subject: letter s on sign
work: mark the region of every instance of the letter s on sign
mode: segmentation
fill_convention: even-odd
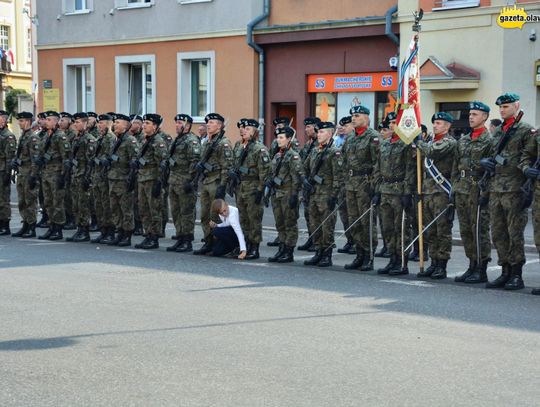
[[[315,81],[315,88],[320,89],[325,87],[325,79],[323,78],[317,78]]]
[[[383,87],[391,87],[392,85],[393,80],[392,76],[388,75],[384,75],[386,76],[382,76],[381,81],[382,88]]]

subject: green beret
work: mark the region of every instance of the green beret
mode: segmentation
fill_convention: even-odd
[[[520,96],[514,93],[506,93],[498,97],[495,103],[499,106],[503,104],[512,103],[520,100]]]
[[[488,113],[490,112],[490,107],[485,104],[479,101],[472,101],[471,103],[470,101],[469,108],[471,110],[477,110],[482,111]]]
[[[450,123],[453,123],[453,118],[449,113],[445,112],[437,112],[439,113],[435,113],[432,117],[431,121],[433,124],[435,120],[442,120],[446,121]]]
[[[359,114],[364,114],[369,115],[370,113],[370,112],[369,108],[366,107],[361,105],[352,106],[349,112],[351,115],[356,113]]]

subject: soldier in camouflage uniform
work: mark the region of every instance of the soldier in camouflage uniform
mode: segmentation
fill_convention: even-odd
[[[361,221],[356,220],[370,208],[374,190],[374,181],[377,177],[377,164],[379,151],[378,147],[380,135],[374,130],[368,127],[370,110],[366,106],[358,105],[350,109],[354,131],[353,135],[347,139],[343,147],[344,176],[346,180],[344,187],[349,218],[347,225],[356,222],[351,229],[357,255],[352,263],[345,265],[345,269],[350,270],[358,269],[362,271],[373,270],[373,266],[370,262],[371,256],[370,247],[376,248],[377,238],[375,223],[371,232],[372,241],[370,245],[370,218],[367,214]]]
[[[396,115],[394,112],[390,112],[382,122],[378,126],[378,131],[381,136],[380,142],[391,139],[396,121]],[[386,246],[386,240],[383,235],[382,238],[383,245],[380,250],[374,253],[374,257],[388,258],[390,255]],[[382,235],[382,220],[379,208],[376,208],[376,216],[378,220],[378,224]],[[392,130],[390,130],[390,126],[392,126]]]
[[[294,261],[293,254],[298,238],[299,196],[302,185],[302,179],[304,174],[303,169],[302,162],[299,155],[294,149],[290,148],[291,143],[291,139],[294,135],[294,131],[290,126],[276,129],[277,136],[276,138],[279,149],[272,161],[272,170],[265,186],[271,192],[272,208],[276,224],[279,242],[279,248],[276,254],[268,259],[269,262],[285,263]]]
[[[138,167],[139,169],[137,178],[138,188],[138,201],[145,238],[141,243],[135,245],[135,248],[144,249],[155,249],[159,248],[159,237],[162,232],[163,211],[162,164],[166,160],[168,151],[166,143],[161,136],[160,126],[162,122],[162,117],[157,114],[147,114],[143,116],[143,131],[145,135],[145,140],[139,151],[138,160]]]
[[[11,216],[10,200],[11,182],[11,162],[15,156],[17,145],[17,141],[13,133],[8,129],[7,124],[8,112],[1,110],[0,113],[0,195],[0,235],[10,235],[11,232],[9,224]]]
[[[448,205],[453,204],[452,186],[450,182],[452,173],[452,167],[456,151],[456,140],[448,134],[450,128],[454,118],[446,112],[438,112],[432,116],[433,132],[433,139],[426,142],[421,139],[416,142],[416,146],[429,165],[430,162],[433,175],[426,169],[426,175],[422,184],[423,204],[423,217],[426,225],[433,221],[435,217],[446,209],[446,214],[438,219],[426,232],[426,236],[431,258],[431,265],[417,274],[417,277],[429,277],[433,279],[443,279],[447,277],[447,263],[450,257],[452,246],[452,230],[454,214],[453,206],[447,209]],[[447,187],[448,192],[442,189]]]
[[[270,174],[271,162],[266,146],[258,141],[259,134],[258,130],[259,124],[255,119],[244,119],[243,125],[242,140],[236,143],[234,150],[234,168],[229,173],[230,182],[236,183],[236,199],[242,230],[246,238],[247,248],[246,260],[258,259],[260,242],[262,241],[262,221],[264,210],[262,203],[265,182]]]
[[[527,221],[527,209],[523,207],[521,187],[526,181],[527,164],[521,162],[523,150],[535,133],[533,126],[521,121],[514,123],[520,109],[519,96],[509,92],[499,97],[496,102],[498,106],[503,122],[496,130],[493,136],[490,158],[483,158],[480,162],[481,166],[493,175],[489,180],[489,207],[491,223],[492,239],[498,253],[498,264],[502,266],[502,273],[497,279],[486,284],[486,288],[503,288],[507,290],[518,290],[524,288],[522,276],[522,268],[525,263],[524,242],[524,231]],[[500,152],[497,147],[499,142],[512,128],[516,129]]]
[[[137,156],[139,152],[139,147],[136,139],[127,132],[131,126],[129,117],[122,114],[115,114],[116,118],[114,124],[114,130],[116,138],[110,154],[102,163],[106,170],[109,184],[109,197],[112,216],[112,220],[117,231],[116,237],[113,236],[102,239],[101,243],[110,245],[127,246],[131,246],[131,237],[134,227],[133,204],[133,194],[134,184],[130,178],[134,174],[137,169]]]
[[[94,137],[95,141],[99,138],[100,134],[97,125],[98,115],[94,112],[87,112],[88,118],[87,132]],[[91,218],[90,231],[94,232],[99,230],[97,222],[97,218],[95,206],[95,199],[92,188],[89,192],[90,194],[90,208]]]
[[[469,260],[469,268],[459,276],[455,277],[455,282],[476,283],[487,282],[487,266],[491,258],[490,230],[489,225],[490,221],[488,207],[489,197],[487,191],[481,192],[478,184],[483,175],[484,171],[480,165],[480,160],[489,156],[491,149],[491,136],[485,124],[489,116],[490,108],[482,102],[475,101],[470,103],[469,122],[472,132],[461,137],[458,142],[452,173],[452,184],[455,195],[455,204],[459,221],[460,233],[466,255]],[[480,251],[480,258],[477,258],[477,219]]]
[[[312,152],[318,147],[317,134],[315,127],[321,120],[317,117],[309,117],[304,119],[305,132],[307,139],[299,154],[303,162],[304,168],[306,161],[311,155]],[[308,231],[308,235],[311,237],[315,229],[312,225],[309,214],[309,206],[306,202],[304,205],[304,216]],[[308,238],[306,242],[298,247],[298,250],[307,251],[314,251],[315,249],[312,238]]]
[[[38,185],[39,189],[38,196],[38,202],[41,210],[42,216],[38,223],[36,225],[37,228],[49,228],[49,217],[45,208],[44,201],[43,191],[41,179],[38,177]],[[41,141],[47,134],[46,123],[46,119],[45,112],[41,112],[36,116],[38,117],[39,129],[36,133]]]
[[[40,173],[42,183],[44,198],[44,204],[50,219],[49,230],[43,235],[39,236],[39,239],[59,240],[63,239],[62,228],[65,222],[64,196],[65,194],[66,176],[64,164],[69,159],[70,151],[70,144],[64,133],[58,129],[59,114],[53,110],[46,113],[46,125],[47,133],[41,141],[39,155],[36,160]]]
[[[383,268],[377,270],[377,274],[401,275],[409,273],[408,266],[408,254],[404,253],[403,263],[401,258],[402,240],[402,221],[406,226],[408,222],[408,212],[412,207],[412,195],[414,191],[416,172],[416,165],[413,155],[412,146],[404,143],[394,132],[392,122],[390,122],[390,128],[392,132],[392,137],[381,141],[379,145],[379,158],[377,164],[377,177],[375,181],[375,194],[372,200],[373,205],[380,206],[379,211],[382,222],[382,234],[390,255],[389,263]],[[405,226],[404,245],[410,239],[410,229]]]
[[[73,212],[76,220],[77,230],[74,235],[66,239],[67,241],[76,242],[90,241],[89,229],[90,213],[90,187],[91,183],[90,176],[91,163],[95,157],[96,145],[96,141],[94,137],[86,131],[88,122],[88,115],[83,112],[73,114],[74,123],[74,127],[76,134],[71,144],[71,149],[70,160],[65,164],[70,166],[72,174],[71,185]]]
[[[193,254],[198,255],[203,255],[211,252],[213,241],[212,233],[209,223],[211,219],[211,205],[214,199],[224,199],[226,191],[226,186],[228,174],[233,164],[233,154],[230,142],[224,134],[224,123],[225,119],[219,114],[215,113],[211,113],[205,116],[205,121],[207,125],[208,141],[204,143],[202,148],[201,161],[196,165],[196,169],[202,180],[202,189],[200,193],[201,219],[201,225],[205,239],[205,244],[199,249],[194,251]]]
[[[169,220],[169,192],[168,188],[164,188],[162,192],[162,230],[159,237],[165,237],[165,232],[166,226]],[[172,144],[173,138],[168,134],[160,130],[159,134],[165,143],[168,150]]]
[[[192,243],[194,239],[195,217],[197,195],[194,187],[191,182],[195,175],[195,166],[200,159],[201,155],[201,148],[199,138],[191,131],[193,121],[192,117],[186,114],[177,114],[174,119],[176,126],[177,136],[170,148],[169,148],[167,165],[169,173],[169,198],[172,216],[177,238],[177,242],[166,250],[170,252],[188,252],[192,251]]]
[[[37,185],[37,178],[33,172],[35,173],[35,167],[34,158],[40,147],[40,140],[38,136],[32,132],[31,127],[33,117],[32,113],[26,112],[20,112],[17,117],[21,133],[15,157],[10,168],[17,174],[17,189],[19,213],[23,222],[22,228],[11,235],[14,237],[31,238],[36,236],[35,229],[36,225],[37,199],[38,190]]]
[[[335,126],[332,122],[319,122],[317,126],[318,136],[318,144],[317,149],[311,152],[304,165],[306,176],[303,181],[304,193],[309,195],[309,214],[314,231],[313,238],[316,249],[315,255],[310,259],[305,261],[304,265],[324,267],[332,266],[332,256],[336,218],[335,213],[331,214],[335,210],[340,189],[343,181],[342,177],[343,163],[341,151],[332,145],[332,137]]]
[[[74,215],[73,214],[72,202],[71,185],[66,185],[65,189],[65,193],[64,204],[66,215],[66,222],[63,228],[65,230],[72,230],[76,228]],[[68,140],[71,146],[73,140],[75,136],[75,132],[72,128],[73,120],[73,115],[67,112],[60,112],[59,129],[64,133]]]
[[[131,123],[131,127],[129,131],[132,136],[135,137],[140,147],[144,141],[144,134],[142,131],[142,126],[143,122],[142,120],[142,116],[133,114],[130,115]],[[139,189],[135,188],[134,193],[134,210],[135,228],[133,234],[137,236],[143,234],[142,223],[140,217],[139,209],[138,204],[138,190]]]
[[[107,169],[109,166],[108,158],[110,155],[116,139],[115,135],[111,131],[113,117],[108,114],[103,114],[98,116],[98,121],[97,125],[100,135],[96,142],[96,150],[95,157],[91,165],[91,181],[96,213],[97,223],[100,231],[99,235],[91,240],[92,243],[101,243],[103,239],[113,240],[115,229],[113,221],[109,197],[109,182],[107,176]]]

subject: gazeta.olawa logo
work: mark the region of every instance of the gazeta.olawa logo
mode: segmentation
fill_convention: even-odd
[[[528,15],[524,9],[525,8],[518,8],[514,3],[514,7],[503,7],[497,19],[497,24],[503,28],[517,28],[521,29],[525,23],[532,22],[540,22],[540,15]]]

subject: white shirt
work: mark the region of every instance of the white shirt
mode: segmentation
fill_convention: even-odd
[[[228,208],[229,214],[228,218],[220,214],[219,216],[222,222],[216,226],[219,227],[224,227],[231,226],[233,229],[238,239],[241,251],[246,251],[246,245],[243,232],[240,224],[239,217],[239,212],[237,208],[229,205]]]

